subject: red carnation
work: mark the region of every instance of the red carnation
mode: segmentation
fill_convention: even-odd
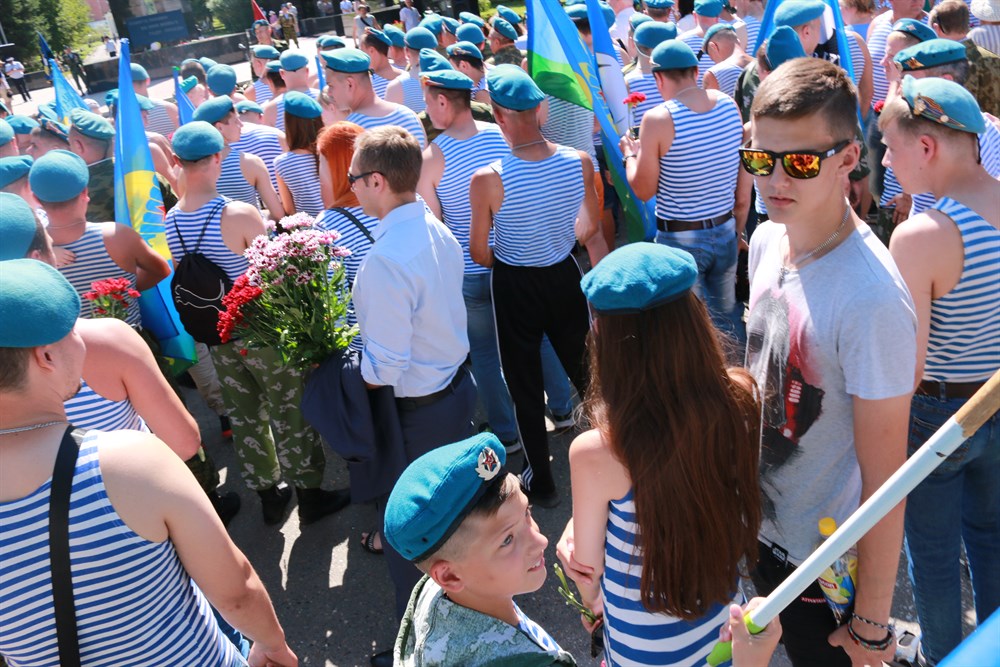
[[[884,108],[885,102],[884,100],[879,100],[881,101],[876,102],[873,109],[876,114],[880,114]]]

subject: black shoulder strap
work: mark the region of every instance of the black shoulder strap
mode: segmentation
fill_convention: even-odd
[[[201,243],[204,237],[208,227],[215,214],[227,205],[231,200],[225,196],[221,196],[221,201],[215,205],[210,213],[206,218],[204,222],[195,247],[193,252],[198,252]],[[172,221],[184,254],[189,253],[178,225],[176,221],[176,213]]]
[[[358,218],[351,213],[348,209],[341,207],[336,207],[331,210],[339,212],[351,221],[364,235],[368,239],[370,243],[374,244],[375,240],[366,227],[362,224]]]
[[[69,532],[69,508],[73,477],[79,450],[73,435],[74,428],[70,425],[64,435],[56,459],[51,482],[49,516],[49,537],[52,587],[59,654],[59,664],[63,667],[80,667],[79,644],[70,563]]]

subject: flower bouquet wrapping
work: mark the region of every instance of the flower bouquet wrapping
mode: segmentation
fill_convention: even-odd
[[[93,281],[91,285],[92,291],[83,293],[83,298],[91,303],[93,318],[115,318],[126,322],[128,310],[132,302],[140,296],[140,292],[131,287],[131,281],[127,278],[123,277]]]

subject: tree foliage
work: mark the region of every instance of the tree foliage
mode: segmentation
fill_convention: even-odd
[[[41,67],[41,56],[38,45],[37,32],[42,32],[54,53],[58,54],[67,46],[78,48],[86,44],[90,31],[88,24],[90,19],[88,6],[84,0],[0,0],[0,17],[7,40],[16,46],[16,57],[24,63],[29,70]]]
[[[224,26],[229,32],[241,32],[249,28],[252,22],[252,9],[249,0],[207,0],[207,8]]]

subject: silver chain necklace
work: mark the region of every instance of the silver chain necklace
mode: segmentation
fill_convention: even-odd
[[[68,423],[64,420],[59,420],[57,421],[51,421],[27,426],[4,429],[0,429],[0,435],[5,435],[31,431],[61,424]]]
[[[542,139],[533,141],[518,145],[513,146],[511,150],[516,150],[539,144],[546,143],[548,139]]]
[[[789,258],[789,262],[783,262],[779,270],[778,286],[782,287],[786,276],[793,270],[787,265],[792,264],[797,266],[801,265],[831,245],[839,238],[845,227],[850,214],[851,206],[847,205],[841,222],[837,229],[822,243],[811,251],[798,258]]]

